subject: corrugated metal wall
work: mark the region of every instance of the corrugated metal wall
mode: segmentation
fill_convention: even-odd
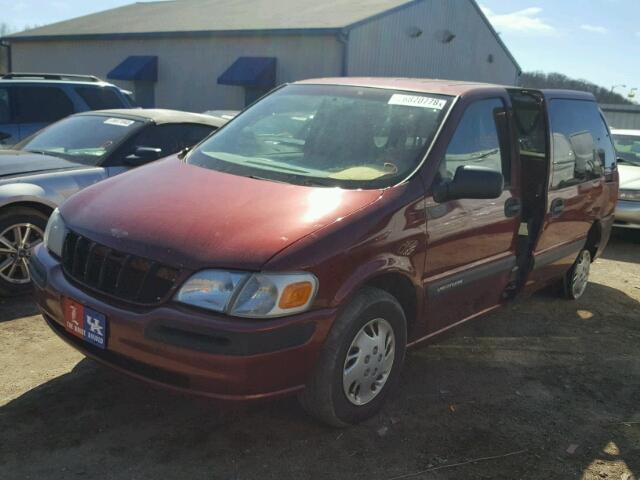
[[[416,4],[355,28],[350,34],[348,54],[348,73],[351,77],[360,75],[422,77],[478,81],[506,84],[517,83],[518,69],[489,29],[470,0],[424,0]],[[442,43],[448,29],[456,37],[448,43]],[[418,31],[422,32],[420,36],[415,36]]]
[[[612,128],[623,129],[633,129],[640,130],[640,105],[636,106],[630,105],[600,105],[607,119],[607,121]]]
[[[155,94],[157,107],[181,109],[199,112],[209,109],[238,109],[244,106],[244,91],[242,87],[218,85],[216,80],[239,56],[277,56],[277,82],[283,83],[306,78],[339,75],[342,67],[342,46],[334,35],[316,36],[307,35],[289,36],[276,35],[272,36],[253,36],[194,38],[155,38],[136,40],[17,42],[13,44],[13,71],[59,72],[85,74],[93,74],[106,79],[107,73],[130,55],[158,55],[158,76]],[[132,89],[132,85],[127,82],[115,82],[125,88]]]
[[[244,88],[218,85],[216,80],[239,56],[272,56],[278,59],[277,83],[283,83],[312,77],[339,76],[343,73],[343,46],[334,34],[316,35],[220,36],[201,38],[154,38],[131,40],[26,41],[13,43],[13,71],[59,72],[97,75],[106,79],[107,73],[130,55],[157,55],[159,59],[159,76],[155,92],[156,106],[196,111],[211,109],[238,109],[244,106]],[[350,34],[346,65],[349,76],[399,76],[456,79],[511,84],[516,82],[517,68],[490,30],[470,0],[423,0],[355,27]],[[450,43],[441,42],[447,29],[456,35]],[[125,88],[134,89],[126,82],[116,82]]]

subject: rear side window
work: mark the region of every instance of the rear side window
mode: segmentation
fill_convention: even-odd
[[[137,147],[141,147],[160,148],[162,157],[174,154],[182,150],[187,147],[191,147],[198,143],[216,129],[211,126],[196,124],[163,124],[161,125],[151,125],[144,129],[127,142],[126,146],[123,149],[123,158],[133,153]]]
[[[127,107],[122,100],[112,88],[98,87],[76,87],[75,90],[88,106],[90,110],[94,110],[113,109]]]
[[[4,88],[0,88],[0,124],[6,124],[11,122],[11,111],[9,97],[9,93],[8,89]]]
[[[19,123],[50,123],[56,121],[74,113],[74,108],[72,102],[68,97],[61,89],[54,87],[26,86],[19,86],[14,87],[16,108],[17,112],[17,119]]]
[[[610,135],[596,103],[588,101],[556,99],[551,101],[549,106],[552,135],[553,157],[552,189],[562,188],[598,178],[603,174],[605,167],[609,169],[615,165],[615,153]]]
[[[505,183],[509,184],[510,174],[510,160],[505,143],[501,141],[501,132],[500,122],[504,120],[505,106],[502,100],[497,98],[478,101],[470,105],[465,112],[448,147],[444,161],[440,168],[440,176],[445,179],[452,179],[458,167],[468,165],[484,167],[502,173],[505,179]]]

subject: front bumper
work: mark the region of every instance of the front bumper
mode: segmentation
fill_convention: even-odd
[[[615,216],[615,220],[614,227],[633,228],[640,229],[640,202],[632,201],[619,200],[616,207]]]
[[[273,320],[256,320],[236,319],[197,310],[171,303],[154,308],[135,310],[93,296],[78,288],[65,277],[60,264],[42,245],[34,250],[30,267],[34,284],[36,301],[45,320],[55,333],[76,349],[96,360],[137,378],[175,390],[231,401],[242,401],[283,396],[303,389],[309,375],[314,367],[327,334],[337,314],[336,309],[325,309]],[[108,322],[106,351],[96,347],[65,331],[62,303],[65,296],[105,315]]]

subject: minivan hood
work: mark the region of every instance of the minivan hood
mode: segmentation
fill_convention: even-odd
[[[205,268],[224,268],[258,270],[274,255],[301,238],[370,204],[381,197],[381,190],[347,190],[293,185],[232,175],[184,163],[174,156],[96,184],[71,197],[61,208],[61,213],[70,229],[95,241],[124,252],[157,260],[170,265],[195,270]]]
[[[640,190],[640,166],[626,165],[618,165],[618,167],[620,178],[620,188],[627,189]]]
[[[65,160],[61,158],[44,154],[13,150],[0,150],[0,177],[5,177],[26,174],[30,174],[53,170],[76,168],[87,168],[84,165]]]

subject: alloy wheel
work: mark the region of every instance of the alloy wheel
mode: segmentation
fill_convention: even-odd
[[[42,230],[36,225],[29,223],[20,223],[9,227],[0,234],[0,278],[12,284],[20,285],[30,283],[31,279],[28,268],[28,260],[31,254],[31,248],[42,242],[44,234]]]

